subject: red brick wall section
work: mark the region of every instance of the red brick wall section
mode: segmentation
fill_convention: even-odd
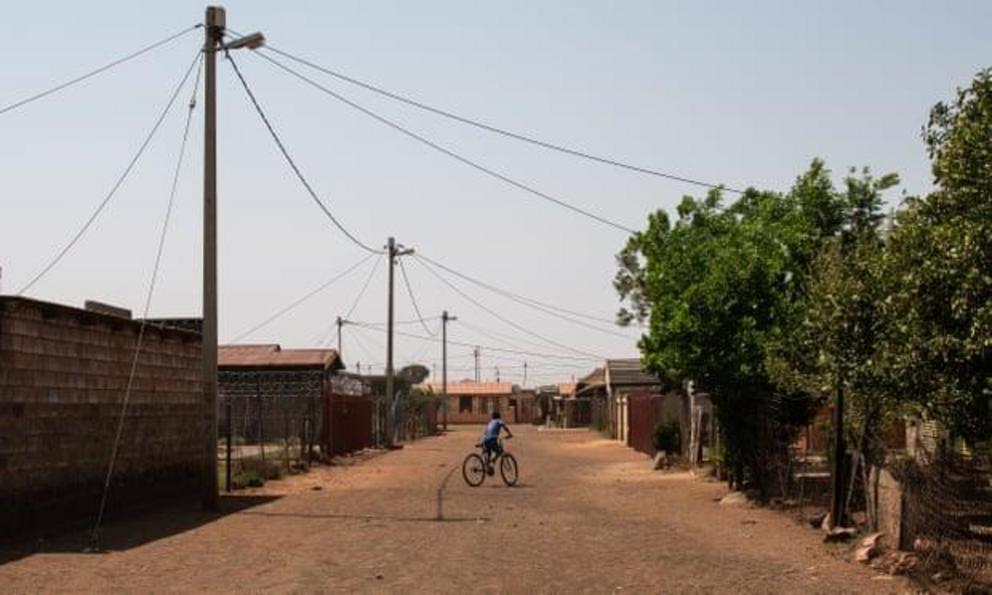
[[[132,321],[16,298],[0,298],[0,536],[64,521],[85,521],[95,516],[112,447],[139,324]],[[109,503],[109,511],[170,496],[196,495],[202,474],[204,413],[202,403],[200,335],[180,331],[148,328],[134,383]]]

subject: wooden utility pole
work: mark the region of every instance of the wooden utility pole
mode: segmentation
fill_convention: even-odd
[[[205,15],[204,76],[204,155],[203,278],[202,335],[203,393],[205,436],[204,464],[201,503],[204,510],[219,511],[217,461],[218,429],[217,371],[218,347],[217,241],[216,106],[216,53],[222,43],[226,20],[225,9],[218,6],[207,6]]]
[[[343,319],[339,315],[336,319],[337,333],[337,345],[338,357],[343,360],[342,337],[342,327],[344,323]]]
[[[846,512],[845,507],[846,502],[844,486],[844,478],[846,466],[846,447],[844,437],[844,400],[843,377],[839,372],[837,376],[836,396],[833,415],[833,446],[832,483],[830,520],[830,529],[843,525],[845,521]]]
[[[447,432],[448,424],[448,411],[447,374],[447,326],[448,322],[457,320],[457,317],[450,316],[447,310],[442,311],[442,421],[443,429]]]

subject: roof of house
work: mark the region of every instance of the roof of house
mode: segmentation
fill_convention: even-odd
[[[608,373],[609,383],[613,386],[623,386],[656,385],[660,383],[659,378],[653,374],[643,371],[640,360],[636,358],[626,358],[624,359],[610,359],[606,361],[606,366]]]
[[[558,394],[565,396],[571,396],[575,394],[577,385],[576,383],[559,383],[557,389],[558,387]]]
[[[447,383],[447,393],[450,395],[509,395],[514,393],[514,384],[507,382],[477,382],[469,380]],[[442,385],[439,383],[425,383],[426,388],[436,393],[442,393]]]
[[[591,373],[579,379],[576,385],[577,387],[605,385],[605,368],[599,367],[594,369]]]
[[[219,346],[218,363],[219,367],[236,368],[283,368],[340,369],[342,365],[336,349],[283,349],[279,344],[237,344]]]

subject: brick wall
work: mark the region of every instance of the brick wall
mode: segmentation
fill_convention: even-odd
[[[68,521],[90,522],[97,511],[140,324],[127,319],[22,298],[0,297],[0,535],[11,535],[25,530]],[[201,382],[201,340],[197,334],[174,329],[147,328],[137,368],[108,506],[110,515],[124,507],[175,497],[195,496],[201,484],[204,417]]]

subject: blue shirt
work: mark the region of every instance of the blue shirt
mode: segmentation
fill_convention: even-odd
[[[487,424],[484,436],[485,439],[493,439],[498,438],[501,429],[505,427],[504,422],[500,419],[493,419]]]

